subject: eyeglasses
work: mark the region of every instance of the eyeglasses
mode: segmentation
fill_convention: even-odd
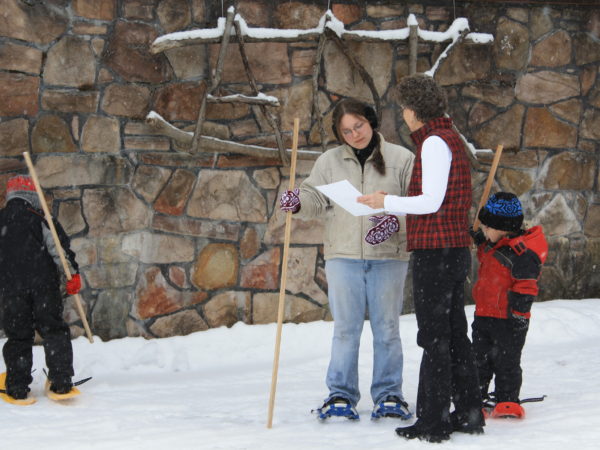
[[[342,134],[347,137],[353,134],[353,132],[359,133],[366,122],[360,121],[350,129],[346,129],[342,130]]]

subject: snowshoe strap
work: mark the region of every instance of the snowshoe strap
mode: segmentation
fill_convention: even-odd
[[[539,402],[543,401],[547,396],[545,395],[543,395],[539,397],[525,398],[527,399],[521,399],[519,403]]]

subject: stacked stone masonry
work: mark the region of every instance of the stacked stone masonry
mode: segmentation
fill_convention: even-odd
[[[43,2],[0,0],[0,203],[4,203],[6,179],[26,171],[21,152],[30,151],[53,211],[71,236],[84,279],[83,300],[94,333],[104,339],[132,336],[159,337],[180,335],[241,322],[257,325],[276,321],[285,217],[277,208],[279,194],[287,187],[290,171],[275,159],[261,159],[243,155],[180,152],[177,143],[153,131],[143,120],[152,109],[181,129],[193,131],[204,87],[218,57],[218,43],[176,48],[153,56],[148,47],[159,36],[176,31],[213,27],[233,1],[177,0],[51,0]],[[331,11],[348,29],[379,30],[405,28],[409,14],[415,15],[422,30],[445,31],[456,17],[467,17],[472,31],[493,34],[493,44],[458,44],[441,63],[434,76],[449,94],[451,115],[466,139],[479,149],[505,148],[493,189],[513,191],[521,197],[529,223],[542,224],[550,242],[550,258],[542,273],[540,299],[597,297],[600,293],[600,75],[600,6],[539,5],[535,2],[456,2],[456,8],[438,0],[410,2],[331,0]],[[300,148],[320,150],[322,142],[313,107],[312,78],[317,52],[317,41],[246,43],[246,52],[261,92],[278,97],[282,105],[275,109],[287,147],[291,147],[293,118],[300,117]],[[319,221],[294,220],[288,272],[285,321],[297,322],[330,319]],[[348,42],[349,47],[371,75],[382,102],[382,132],[388,140],[413,148],[391,91],[398,80],[408,73],[408,41],[384,43]],[[275,134],[258,108],[247,104],[208,104],[204,135],[276,148]],[[335,144],[330,130],[332,109],[338,99],[351,95],[372,103],[371,91],[331,42],[323,51],[318,99],[329,147]],[[237,0],[237,11],[251,27],[314,28],[325,12],[327,1]],[[219,95],[239,92],[251,95],[237,45],[229,45]],[[473,166],[473,216],[491,163],[492,153],[479,152]],[[428,71],[448,43],[419,42],[417,71]],[[65,314],[75,337],[84,333],[70,299]],[[300,159],[297,170],[297,183],[307,176],[314,162]],[[405,311],[411,310],[409,285]]]

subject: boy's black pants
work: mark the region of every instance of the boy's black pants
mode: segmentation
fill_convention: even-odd
[[[32,348],[34,340],[34,330],[38,331],[43,340],[46,362],[49,371],[48,375],[50,380],[57,383],[70,382],[73,375],[73,355],[69,328],[63,319],[63,303],[59,288],[45,286],[11,293],[4,293],[2,297],[3,321],[4,330],[8,339],[3,348],[3,354],[7,371],[6,386],[11,389],[27,387],[32,381],[31,371],[32,367]]]
[[[449,249],[417,250],[413,252],[413,292],[418,331],[417,344],[424,349],[420,369],[417,402],[417,426],[425,431],[433,433],[452,433],[452,423],[449,411],[451,400],[454,404],[455,410],[453,416],[462,423],[467,423],[475,426],[485,424],[481,411],[481,398],[477,373],[471,343],[467,334],[468,326],[464,309],[464,284],[472,262],[468,248],[447,248]]]
[[[520,364],[522,350],[525,343],[528,327],[518,328],[511,320],[497,318],[476,316],[472,325],[473,346],[479,373],[481,394],[485,397],[488,392],[490,382],[495,374],[495,397],[498,402],[518,402],[522,380],[522,370]]]

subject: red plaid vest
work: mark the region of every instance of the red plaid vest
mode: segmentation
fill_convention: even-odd
[[[426,123],[423,127],[412,133],[411,137],[417,146],[416,156],[410,184],[409,183],[408,196],[417,196],[422,194],[422,162],[421,158],[422,144],[427,137],[435,135],[443,139],[449,147],[452,153],[452,158],[446,194],[439,210],[435,213],[423,215],[407,215],[407,250],[464,247],[468,247],[470,243],[468,214],[472,199],[470,167],[464,146],[459,136],[452,128],[452,120],[448,118],[436,118]]]

